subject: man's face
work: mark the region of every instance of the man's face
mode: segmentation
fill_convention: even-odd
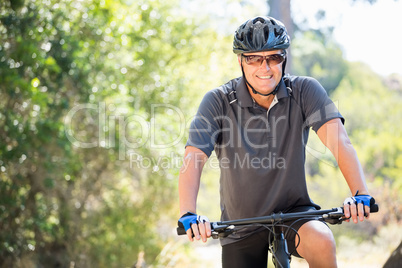
[[[273,91],[282,78],[282,66],[283,62],[275,65],[273,60],[268,66],[267,60],[264,60],[261,65],[260,62],[255,62],[251,64],[247,64],[245,57],[250,56],[266,56],[278,54],[283,54],[282,50],[276,50],[272,51],[268,51],[249,53],[244,53],[242,58],[241,54],[238,56],[239,64],[242,64],[245,76],[248,82],[258,91],[263,94],[267,94]]]

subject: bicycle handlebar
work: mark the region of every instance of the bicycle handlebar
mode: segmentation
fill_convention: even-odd
[[[235,226],[242,226],[254,224],[263,224],[272,225],[278,223],[304,218],[309,218],[313,217],[322,218],[326,222],[332,224],[341,224],[345,220],[343,207],[338,207],[327,210],[308,211],[304,212],[288,213],[274,213],[269,216],[265,216],[252,218],[243,219],[227,221],[215,222],[211,222],[212,237],[215,239],[224,236],[233,232]],[[370,213],[374,213],[379,211],[379,208],[377,204],[370,205]],[[185,235],[186,233],[184,228],[177,227],[177,235]]]

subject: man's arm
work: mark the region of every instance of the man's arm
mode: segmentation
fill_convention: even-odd
[[[203,167],[208,158],[206,154],[198,148],[191,146],[187,146],[185,151],[183,164],[180,170],[179,179],[179,191],[180,213],[180,217],[188,212],[196,213],[196,202],[200,184],[200,180]],[[199,223],[197,229],[197,224],[193,224],[191,230],[187,230],[187,234],[189,239],[193,242],[192,233],[194,236],[198,241],[200,238],[200,234],[203,241],[206,242],[207,238],[211,236],[211,230],[209,222],[205,223]]]
[[[369,194],[365,181],[363,169],[358,159],[357,154],[340,119],[333,119],[324,124],[323,126],[318,129],[317,134],[325,146],[331,151],[335,158],[343,175],[344,176],[353,195],[358,191],[359,194]],[[364,221],[364,211],[365,211],[368,219],[371,210],[367,206],[363,208],[363,204],[358,204],[357,209],[355,204],[350,205],[344,205],[345,211],[345,216],[348,217],[352,216],[353,221],[357,223],[357,213],[358,211],[360,221]]]

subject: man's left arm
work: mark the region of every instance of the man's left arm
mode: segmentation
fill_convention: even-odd
[[[354,148],[340,119],[336,118],[327,122],[317,130],[317,134],[324,145],[331,151],[335,158],[343,175],[344,176],[353,195],[354,195],[358,192],[359,195],[369,195],[368,189],[366,184],[363,170]],[[351,204],[345,204],[344,209],[345,217],[349,218],[351,216],[354,223],[364,220],[364,211],[365,211],[368,219],[370,212],[370,208],[360,203],[356,205],[353,203]]]

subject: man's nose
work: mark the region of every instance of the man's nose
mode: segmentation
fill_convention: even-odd
[[[268,70],[270,69],[268,58],[263,58],[263,60],[261,62],[260,68],[262,67]]]

